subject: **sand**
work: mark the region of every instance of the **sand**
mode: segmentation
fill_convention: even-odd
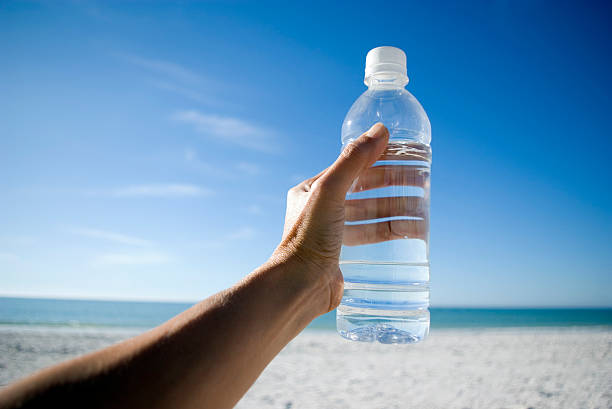
[[[424,343],[408,346],[393,346],[348,342],[329,332],[308,331],[301,334],[279,354],[236,407],[241,409],[256,408],[497,408],[612,408],[612,330],[608,328],[535,328],[531,329],[443,330],[434,331]],[[32,329],[0,327],[0,384],[5,384],[44,366],[111,344],[132,335],[134,331]]]

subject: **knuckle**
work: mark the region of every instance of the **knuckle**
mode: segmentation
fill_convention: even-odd
[[[306,180],[295,185],[288,190],[288,194],[292,195],[296,195],[308,190],[307,187],[308,185]]]
[[[325,178],[320,178],[313,182],[311,186],[311,191],[315,192],[320,190],[323,189],[324,186],[328,186],[329,184],[329,179],[324,177]]]
[[[355,141],[348,144],[344,150],[343,150],[342,154],[345,158],[362,157],[367,156],[369,152],[368,144],[361,141]]]

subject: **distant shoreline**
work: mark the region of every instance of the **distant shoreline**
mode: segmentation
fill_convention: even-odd
[[[66,301],[112,303],[132,303],[155,304],[172,304],[187,305],[191,306],[203,300],[205,297],[199,300],[147,299],[142,299],[106,298],[73,297],[15,295],[10,295],[0,294],[0,303],[3,299],[22,300]],[[437,306],[433,305],[433,309],[441,310],[442,309],[451,309],[455,310],[460,309],[470,310],[474,309],[479,310],[487,309],[496,310],[588,310],[608,310],[612,311],[612,306],[588,305],[445,305]]]
[[[133,336],[148,331],[154,327],[132,327],[77,325],[76,326],[62,325],[34,324],[12,324],[0,323],[0,334],[11,332],[16,333],[65,334],[96,335],[96,334]],[[565,331],[572,332],[612,332],[612,325],[577,325],[575,326],[518,326],[496,327],[434,327],[430,329],[430,336],[433,334],[441,334],[486,333],[491,334],[540,333]],[[336,333],[335,328],[308,327],[304,330],[309,333],[318,333],[325,334]]]
[[[133,328],[137,330],[144,330],[156,326],[191,307],[194,303],[133,301],[84,300],[37,298],[0,297],[0,326],[16,326],[23,329],[29,326],[40,326],[52,328]],[[432,330],[451,328],[499,328],[564,327],[612,327],[612,308],[552,308],[548,307],[528,308],[506,307],[502,308],[470,307],[430,307]],[[308,330],[335,330],[335,311],[315,319],[309,326]]]

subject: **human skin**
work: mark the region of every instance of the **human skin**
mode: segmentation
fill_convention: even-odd
[[[230,408],[235,405],[279,351],[316,317],[334,309],[340,303],[343,291],[343,278],[339,266],[339,255],[345,232],[344,222],[346,217],[359,219],[371,213],[384,217],[395,210],[381,203],[371,203],[372,210],[360,215],[359,210],[345,205],[346,193],[359,175],[370,189],[389,183],[367,168],[383,155],[390,134],[382,124],[376,124],[370,130],[348,145],[332,165],[314,177],[289,190],[283,238],[269,260],[232,287],[206,299],[154,329],[115,345],[46,369],[0,390],[0,408],[69,407],[109,408]],[[400,230],[388,223],[381,223],[379,227],[350,233],[354,244],[387,240],[420,234],[418,226],[400,226]]]

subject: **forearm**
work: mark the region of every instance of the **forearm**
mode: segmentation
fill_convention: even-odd
[[[56,402],[62,406],[99,407],[198,407],[218,408],[233,406],[240,398],[274,356],[315,317],[325,311],[326,283],[308,278],[316,276],[296,270],[304,267],[288,258],[278,257],[255,271],[235,286],[211,297],[151,331],[117,345],[44,371],[9,387],[0,394],[0,406],[17,406],[23,401],[24,407],[47,406]]]
[[[234,405],[275,355],[315,317],[336,307],[341,301],[344,285],[338,263],[345,226],[345,194],[360,174],[377,160],[386,148],[389,134],[382,124],[377,124],[346,147],[336,162],[319,174],[293,187],[288,193],[288,209],[283,239],[270,261],[230,289],[209,298],[164,324],[138,337],[98,352],[46,370],[0,391],[0,407],[118,407],[183,408],[191,407],[224,408]]]

